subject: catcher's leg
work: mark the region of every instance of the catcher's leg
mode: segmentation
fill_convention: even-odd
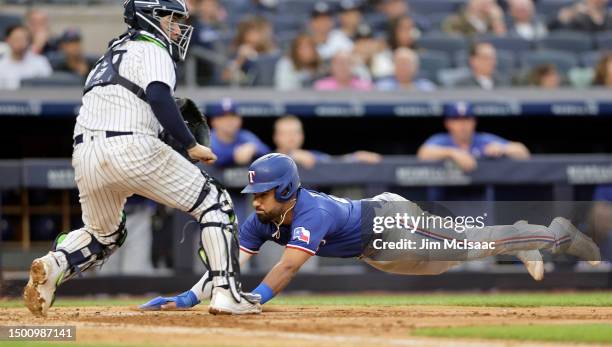
[[[73,161],[76,182],[79,189],[82,210],[83,228],[59,235],[54,243],[52,251],[46,255],[33,261],[30,270],[30,278],[24,290],[24,296],[25,304],[32,313],[39,316],[44,316],[53,303],[56,289],[62,283],[78,274],[104,262],[123,242],[127,234],[125,227],[125,216],[122,212],[122,208],[129,193],[116,192],[109,188],[99,166],[103,160],[94,160],[82,161],[81,156],[93,156],[100,155],[91,144],[82,145],[75,152]]]
[[[135,192],[156,201],[189,213],[200,223],[202,247],[199,254],[208,268],[213,287],[210,308],[211,313],[243,314],[260,312],[259,302],[241,292],[240,279],[240,269],[238,259],[239,251],[237,237],[237,222],[232,203],[228,193],[219,183],[162,142],[156,139],[142,139],[151,142],[147,145],[155,149],[154,155],[147,160],[157,165],[143,164],[142,168],[147,174],[136,176],[130,181]]]

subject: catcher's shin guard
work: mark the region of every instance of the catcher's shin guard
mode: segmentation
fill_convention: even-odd
[[[68,266],[62,277],[58,282],[58,285],[89,269],[94,266],[102,266],[105,260],[123,244],[127,236],[127,230],[125,227],[126,217],[124,212],[118,229],[114,233],[104,236],[105,240],[114,240],[109,244],[103,244],[92,234],[85,229],[81,229],[75,230],[69,233],[62,233],[58,235],[53,244],[53,252],[60,252],[65,256]]]
[[[204,284],[211,280],[214,287],[227,286],[236,302],[240,302],[241,298],[240,269],[239,261],[238,230],[237,218],[234,211],[232,201],[226,189],[214,179],[205,174],[208,179],[209,196],[214,197],[214,202],[203,211],[199,219],[201,230],[201,247],[199,254],[208,271],[209,277]]]

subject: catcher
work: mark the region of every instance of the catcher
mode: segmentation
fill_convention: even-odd
[[[212,164],[217,158],[208,147],[208,129],[202,116],[191,100],[179,100],[180,112],[173,95],[176,84],[175,62],[185,59],[193,28],[184,23],[189,14],[184,0],[125,0],[124,5],[124,18],[129,27],[127,32],[111,42],[107,51],[98,61],[88,76],[74,131],[72,162],[82,210],[83,228],[58,236],[51,252],[33,261],[24,294],[25,304],[34,315],[44,316],[53,302],[57,286],[94,266],[101,265],[127,238],[123,208],[128,196],[137,194],[171,207],[190,213],[200,223],[203,258],[210,271],[213,288],[209,312],[216,314],[243,314],[260,312],[258,297],[241,292],[238,260],[237,223],[232,202],[225,188],[188,160]],[[166,140],[183,153],[183,157],[157,137],[163,128]]]
[[[537,280],[542,280],[544,268],[540,250],[548,250],[554,253],[562,252],[574,255],[595,265],[600,261],[600,250],[591,239],[576,229],[567,219],[560,217],[553,219],[549,226],[535,225],[520,221],[512,225],[487,226],[451,224],[424,226],[423,220],[435,220],[440,217],[426,213],[417,205],[396,194],[384,193],[371,199],[349,200],[302,188],[295,161],[284,154],[272,153],[258,159],[249,166],[249,183],[241,192],[252,194],[255,212],[241,225],[239,235],[241,264],[258,253],[262,244],[271,241],[287,247],[280,260],[252,293],[258,295],[262,304],[268,301],[283,290],[300,268],[311,256],[334,257],[358,257],[377,269],[390,273],[428,275],[443,273],[461,262],[501,254],[515,255],[524,263],[530,275]],[[141,309],[155,310],[191,307],[210,297],[211,289],[210,274],[206,273],[192,289],[174,297],[158,297],[141,306]],[[451,245],[447,248],[436,248],[431,244]],[[395,220],[398,215],[406,217]]]

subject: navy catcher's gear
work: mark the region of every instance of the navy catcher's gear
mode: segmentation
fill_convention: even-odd
[[[184,0],[125,0],[123,5],[124,7],[124,21],[131,28],[137,30],[144,30],[154,35],[164,42],[170,54],[175,61],[185,59],[186,54],[191,38],[193,31],[193,26],[183,23],[189,16],[188,10]],[[171,16],[167,23],[162,23],[162,17]]]
[[[275,199],[280,202],[288,201],[297,191],[301,185],[297,167],[293,159],[286,155],[278,153],[271,153],[261,157],[252,163],[249,167],[249,184],[240,192],[245,194],[250,193],[261,193],[275,188]]]

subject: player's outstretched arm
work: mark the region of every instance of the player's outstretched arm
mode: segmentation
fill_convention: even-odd
[[[292,248],[286,248],[281,259],[270,271],[259,286],[252,291],[253,294],[259,294],[262,298],[260,303],[263,304],[282,291],[288,284],[301,267],[312,255],[300,250]]]
[[[206,282],[208,275],[207,271],[196,284],[191,289],[176,296],[164,297],[159,296],[139,306],[139,309],[144,310],[167,310],[188,309],[197,305],[204,300],[211,299],[212,283],[211,281]],[[250,259],[252,255],[241,250],[239,257],[240,265],[243,266]]]

